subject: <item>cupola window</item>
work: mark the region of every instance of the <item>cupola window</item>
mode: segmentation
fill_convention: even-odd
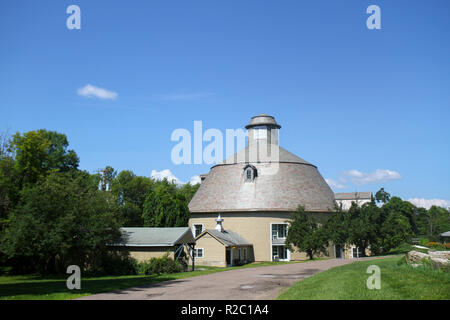
[[[254,127],[254,139],[256,140],[260,140],[267,139],[267,127],[265,126],[256,126],[258,127]]]

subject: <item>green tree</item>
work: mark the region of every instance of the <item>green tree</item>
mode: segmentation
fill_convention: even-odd
[[[382,206],[382,209],[386,218],[393,212],[401,214],[408,220],[411,227],[412,232],[417,234],[417,227],[416,220],[418,211],[416,207],[411,203],[407,201],[403,201],[400,197],[392,197],[389,201]]]
[[[186,199],[186,195],[182,193],[175,183],[166,181],[167,179],[154,182],[150,192],[147,197],[144,204],[144,210],[143,214],[144,226],[151,227],[178,227],[187,226],[189,218],[188,202]]]
[[[78,169],[79,158],[73,150],[68,150],[68,141],[66,135],[52,131],[42,130],[30,131],[23,134],[17,133],[12,137],[11,150],[15,157],[15,165],[20,176],[20,183],[34,183],[43,178],[49,173],[54,171],[65,172],[74,169]]]
[[[379,239],[379,231],[380,227],[378,222],[379,216],[379,210],[374,201],[366,203],[361,206],[355,203],[352,204],[348,212],[349,215],[348,220],[348,243],[356,245],[362,251],[362,255],[365,256],[366,249],[370,246],[376,244]]]
[[[338,245],[342,247],[348,244],[349,235],[349,231],[348,227],[349,225],[350,217],[347,211],[342,210],[342,206],[335,206],[335,210],[332,212],[330,217],[324,226],[327,236],[327,237],[334,245]]]
[[[193,185],[189,183],[187,183],[179,187],[179,191],[182,195],[187,203],[187,204],[190,202],[194,195],[197,191],[199,189],[200,185],[199,183]]]
[[[450,230],[450,211],[441,207],[433,206],[427,210],[423,208],[418,209],[419,213],[417,218],[418,230],[419,234],[423,235],[427,237],[433,241],[440,241],[440,234]]]
[[[153,184],[153,180],[147,177],[137,176],[131,171],[121,171],[111,182],[111,192],[117,197],[121,214],[124,218],[124,227],[140,227],[144,226],[143,216],[144,210],[144,203],[151,190]]]
[[[382,243],[383,252],[387,253],[391,249],[395,248],[401,244],[407,242],[412,235],[412,231],[411,226],[407,218],[399,212],[395,211],[392,211],[387,218],[383,224],[382,229],[382,234],[383,238]]]
[[[100,170],[100,187],[102,191],[110,190],[111,188],[112,181],[114,180],[117,175],[117,171],[116,171],[110,166],[106,166],[104,169]]]
[[[80,266],[84,270],[90,271],[98,269],[108,252],[106,244],[115,242],[120,236],[120,228],[121,223],[118,213],[116,202],[111,193],[100,191],[98,187],[98,180],[86,172],[72,170],[64,173],[52,172],[45,178],[33,185],[28,185],[22,190],[21,199],[18,205],[11,213],[9,225],[1,236],[0,245],[1,251],[6,255],[16,271],[23,272],[58,273],[64,273],[68,265],[75,264]]]
[[[376,192],[375,197],[375,199],[377,202],[386,203],[390,200],[391,196],[391,195],[384,190],[384,188],[381,188],[380,190]]]
[[[9,213],[16,204],[19,198],[19,188],[17,171],[15,168],[15,162],[13,155],[10,151],[10,147],[11,139],[7,133],[2,133],[0,136],[0,232],[3,227],[8,221]]]
[[[288,245],[292,251],[306,252],[311,261],[314,257],[314,255],[321,253],[325,253],[326,251],[327,240],[326,233],[323,227],[316,222],[308,213],[306,213],[303,207],[299,206],[297,210],[293,212],[289,224],[288,233],[286,239],[286,245]]]
[[[19,186],[17,182],[17,176],[14,164],[14,160],[10,158],[5,158],[0,160],[0,230],[2,229],[2,225],[8,222],[9,214],[13,207],[17,204],[19,197]]]

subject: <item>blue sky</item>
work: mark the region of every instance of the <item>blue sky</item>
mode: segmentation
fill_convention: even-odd
[[[80,158],[80,168],[92,172],[109,164],[117,170],[129,169],[140,175],[149,176],[153,170],[167,170],[184,182],[209,170],[209,165],[174,165],[170,156],[175,143],[170,140],[171,133],[179,127],[193,131],[193,120],[202,120],[203,128],[232,129],[244,127],[252,116],[261,113],[272,114],[281,125],[280,138],[283,147],[316,165],[337,192],[358,191],[377,191],[382,185],[389,192],[405,199],[441,199],[450,202],[450,129],[450,1],[400,1],[363,0],[319,1],[230,0],[116,1],[42,0],[38,1],[6,0],[0,2],[0,131],[19,132],[43,128],[65,133]],[[381,8],[381,30],[370,30],[366,27],[367,7],[374,4]],[[81,30],[68,30],[66,8],[74,3],[81,8]],[[105,90],[106,95],[98,97],[83,96],[79,90],[89,85]]]

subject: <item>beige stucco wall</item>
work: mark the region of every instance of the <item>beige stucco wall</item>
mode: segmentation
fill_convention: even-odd
[[[357,248],[356,247],[355,245],[346,245],[343,251],[344,253],[344,259],[352,259],[353,257],[353,248]],[[366,248],[365,253],[366,256],[370,256],[371,254],[370,249],[368,248]]]
[[[125,247],[123,248],[118,249],[121,250],[125,250],[129,252],[130,256],[140,262],[148,260],[153,257],[157,258],[161,257],[168,252],[169,252],[169,257],[173,259],[174,258],[174,254],[173,247],[159,247],[155,248],[149,247]]]
[[[204,251],[204,258],[195,258],[195,265],[204,265],[224,267],[226,266],[226,257],[225,253],[226,247],[208,234],[206,234],[196,240],[196,248],[202,248]]]
[[[195,247],[199,249],[203,249],[204,254],[204,258],[196,258],[195,263],[197,265],[215,266],[222,267],[226,267],[226,251],[227,247],[219,241],[207,233],[197,239]],[[239,260],[240,264],[248,263],[254,261],[254,254],[251,246],[239,246],[235,247],[229,247],[232,252],[232,260]],[[244,261],[244,247],[247,251],[247,261]],[[239,258],[239,249],[241,250],[240,260]]]
[[[229,212],[220,214],[224,220],[223,225],[225,230],[230,230],[237,233],[253,244],[254,261],[271,261],[271,224],[285,223],[289,220],[290,214],[289,212]],[[217,213],[192,213],[189,222],[190,228],[195,224],[203,224],[205,229],[213,229],[216,225]],[[305,253],[291,252],[290,260],[304,260],[308,258]],[[330,257],[334,257],[333,247],[329,247]],[[196,247],[201,247],[201,244],[197,241]],[[223,249],[222,254],[225,260],[225,253]],[[205,250],[205,258],[208,254]],[[319,212],[317,215],[321,215]]]

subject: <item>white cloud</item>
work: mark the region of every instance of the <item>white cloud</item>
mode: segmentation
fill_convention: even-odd
[[[169,169],[167,169],[160,171],[152,170],[151,174],[151,178],[155,179],[156,180],[161,180],[166,179],[170,182],[173,182],[177,184],[182,184],[184,183],[180,181]]]
[[[196,184],[201,183],[201,179],[200,176],[192,176],[190,182],[191,186],[192,185]]]
[[[182,181],[177,178],[169,169],[166,169],[161,171],[153,170],[152,170],[151,174],[151,178],[157,180],[162,180],[166,178],[169,182],[173,182],[178,185],[181,185],[186,183]],[[192,176],[190,182],[192,184],[200,183],[201,181],[200,176]]]
[[[115,100],[118,96],[119,95],[115,92],[111,91],[101,88],[88,84],[82,88],[78,89],[77,93],[81,96],[89,98],[94,97],[101,99],[108,99]]]
[[[422,207],[427,209],[431,208],[432,205],[446,208],[450,207],[450,202],[449,200],[437,199],[432,199],[416,198],[412,198],[407,200],[408,201],[418,207]]]
[[[326,178],[325,180],[332,190],[333,189],[344,189],[348,187],[342,183],[339,182],[332,179],[330,179]]]
[[[401,175],[395,171],[384,169],[378,169],[375,171],[370,173],[366,173],[356,170],[352,170],[343,172],[341,176],[343,181],[345,181],[345,178],[349,178],[354,185],[361,185],[379,183],[395,180],[401,179]]]

